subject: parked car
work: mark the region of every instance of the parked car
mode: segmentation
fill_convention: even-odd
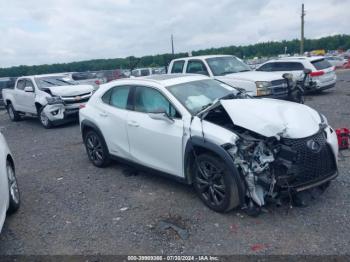
[[[342,57],[338,56],[327,56],[329,57],[325,57],[325,58],[330,64],[336,68],[342,68],[347,62],[347,60]]]
[[[17,181],[15,173],[15,166],[13,157],[11,153],[4,137],[0,131],[0,234],[7,214],[11,214],[15,212],[19,209],[20,205],[20,195]]]
[[[71,78],[71,79],[75,81],[79,84],[83,84],[92,85],[96,91],[99,87],[99,85],[107,82],[105,78],[99,74],[99,75],[95,72],[72,72],[74,73],[69,73],[69,75]]]
[[[314,83],[311,91],[320,91],[335,87],[337,78],[335,72],[335,68],[323,57],[288,57],[275,60],[271,60],[261,65],[256,71],[265,72],[270,72],[291,73],[297,78],[302,77],[304,69],[310,69],[311,71],[309,80]]]
[[[41,123],[45,128],[49,128],[56,124],[61,123],[67,120],[78,116],[79,107],[86,103],[92,95],[94,88],[90,85],[78,85],[74,82],[60,75],[37,75],[35,76],[31,76],[21,77],[17,79],[14,89],[5,89],[2,91],[4,102],[8,112],[9,116],[12,121],[18,121],[21,117],[23,115],[27,114],[39,117]]]
[[[153,75],[158,74],[165,74],[166,72],[166,71],[164,67],[160,67],[158,68],[141,68],[135,69],[131,71],[131,76],[136,77],[141,77]]]
[[[4,104],[2,94],[2,90],[5,89],[13,89],[15,84],[16,78],[12,77],[3,77],[5,78],[0,78],[0,106],[4,106]]]
[[[218,212],[225,212],[239,206],[258,213],[268,198],[277,199],[284,193],[295,196],[298,192],[317,187],[326,188],[331,180],[337,176],[337,166],[338,146],[335,131],[328,125],[326,117],[305,105],[280,100],[264,98],[260,99],[250,97],[243,91],[202,75],[177,75],[157,75],[146,78],[131,78],[102,85],[80,112],[80,124],[83,139],[89,159],[96,167],[105,167],[113,159],[129,162],[136,167],[143,167],[158,173],[167,174],[186,183],[193,185],[198,195],[207,206]]]
[[[152,68],[137,68],[139,69],[135,69],[131,71],[131,76],[134,77],[140,77],[152,75]]]
[[[286,99],[288,95],[287,83],[280,73],[273,73],[252,71],[250,67],[237,57],[226,55],[212,55],[210,56],[200,56],[175,59],[170,62],[168,70],[168,74],[181,73],[202,74],[221,81],[236,87],[244,88],[251,96],[268,97]]]

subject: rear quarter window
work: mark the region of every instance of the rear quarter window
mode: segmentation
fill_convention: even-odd
[[[324,59],[319,59],[321,60],[316,60],[311,62],[312,65],[318,70],[326,69],[327,68],[332,67],[332,66],[328,61]]]

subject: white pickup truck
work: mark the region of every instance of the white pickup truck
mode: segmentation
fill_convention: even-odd
[[[42,125],[46,128],[49,128],[56,124],[61,123],[78,116],[79,108],[87,102],[93,93],[94,88],[90,85],[83,85],[77,84],[68,77],[61,74],[55,75],[47,75],[27,76],[18,78],[13,89],[3,89],[2,93],[5,106],[6,106],[9,116],[12,121],[19,121],[22,115],[27,115],[38,116]]]
[[[263,72],[252,71],[250,67],[237,57],[229,55],[210,55],[206,56],[198,56],[175,59],[169,63],[168,74],[180,73],[199,74],[203,74],[226,83],[235,87],[245,89],[249,95],[254,96],[287,99],[288,95],[288,87],[287,80],[283,78],[281,73]]]

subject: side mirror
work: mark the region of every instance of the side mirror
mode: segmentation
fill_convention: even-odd
[[[148,116],[153,119],[156,120],[161,120],[172,124],[173,122],[174,124],[174,120],[167,114],[165,110],[161,110],[157,111],[148,113]]]
[[[303,71],[305,75],[309,75],[312,71],[311,69],[305,68]]]
[[[26,86],[24,89],[25,92],[34,92],[34,90],[32,86]]]

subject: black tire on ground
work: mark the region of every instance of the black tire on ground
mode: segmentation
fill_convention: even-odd
[[[44,107],[42,107],[39,111],[39,118],[40,122],[44,128],[49,129],[52,127],[53,127],[53,125],[52,121],[49,120],[45,112],[44,111]]]
[[[17,178],[16,180],[15,170],[11,162],[7,160],[6,165],[7,174],[9,186],[9,207],[7,211],[8,214],[12,214],[16,212],[19,209],[20,205],[20,195],[18,187]]]
[[[229,171],[225,163],[219,158],[211,154],[204,153],[198,156],[194,168],[194,174],[193,185],[199,197],[208,207],[217,212],[227,212],[239,206],[240,202],[238,188],[238,186],[233,175]]]
[[[19,121],[21,117],[20,116],[18,112],[16,111],[11,103],[9,103],[6,108],[7,108],[7,110],[10,120],[14,122]]]
[[[102,137],[94,130],[88,130],[84,136],[84,142],[87,154],[88,154],[89,160],[97,167],[101,167],[99,168],[106,167],[110,162],[110,158],[108,150],[106,145]]]

